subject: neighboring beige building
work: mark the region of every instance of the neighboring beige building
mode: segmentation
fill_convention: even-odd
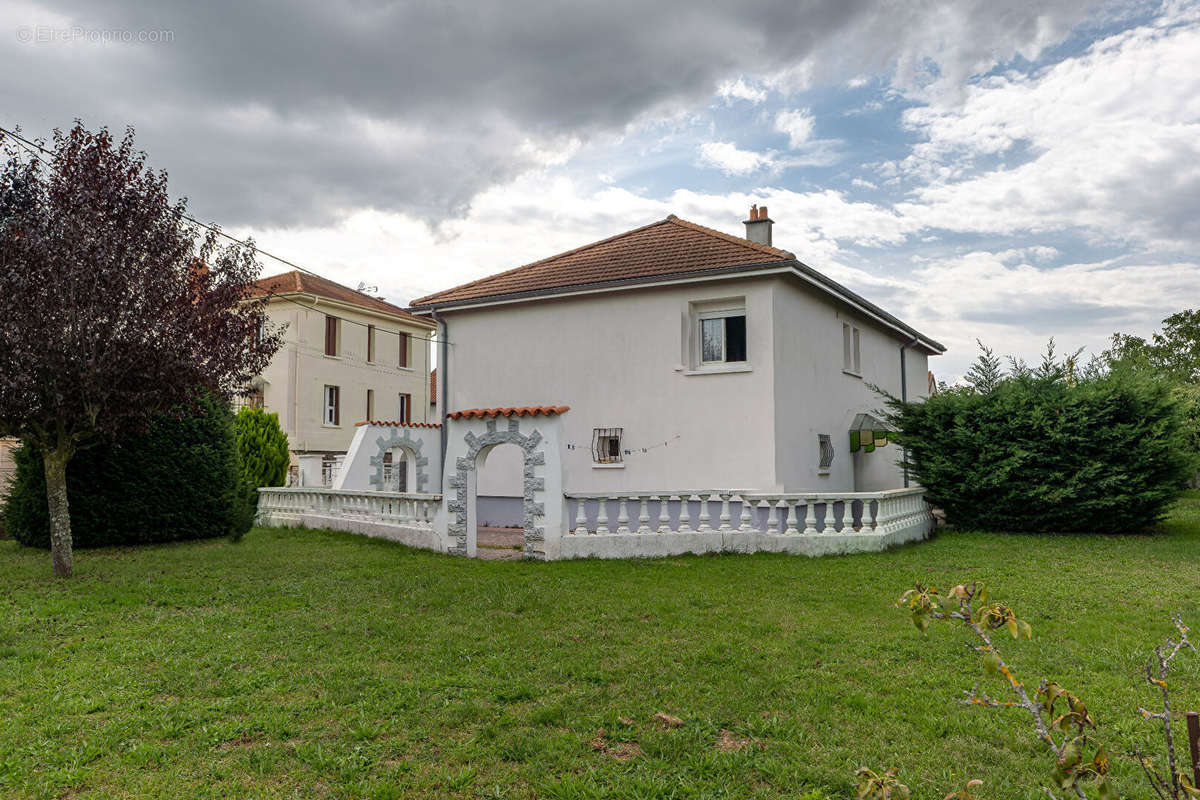
[[[315,275],[295,271],[259,280],[256,284],[258,295],[269,295],[267,316],[272,323],[286,326],[283,345],[263,374],[253,382],[255,393],[246,401],[277,413],[293,454],[294,480],[303,485],[329,484],[353,437],[356,423],[368,420],[429,422],[430,398],[429,341],[435,325],[397,306]]]
[[[8,484],[15,470],[15,467],[12,456],[12,452],[19,444],[19,440],[15,439],[6,439],[0,438],[0,499],[4,498],[8,493]]]

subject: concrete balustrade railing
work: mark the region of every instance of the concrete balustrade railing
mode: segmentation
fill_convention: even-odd
[[[441,494],[428,494],[301,488],[270,487],[259,489],[258,514],[262,524],[293,524],[342,520],[376,522],[388,525],[401,525],[432,528],[435,517],[441,505]],[[329,527],[344,527],[330,523]]]
[[[717,490],[682,492],[650,492],[565,495],[572,524],[563,539],[563,553],[568,556],[617,557],[725,550],[802,552],[813,555],[877,550],[893,544],[925,538],[933,527],[933,518],[921,487],[877,492],[849,493],[766,493]]]
[[[615,535],[656,533],[755,532],[797,535],[886,532],[913,522],[929,522],[931,518],[921,487],[878,492],[770,494],[726,491],[666,492],[600,494],[567,494],[567,498],[574,523],[568,535]]]

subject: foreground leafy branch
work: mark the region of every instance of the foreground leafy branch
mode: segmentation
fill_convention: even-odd
[[[1092,737],[1097,725],[1084,701],[1054,681],[1043,680],[1032,698],[996,647],[991,636],[996,630],[1006,629],[1014,639],[1030,639],[1033,628],[1002,603],[989,603],[987,587],[980,581],[957,585],[944,594],[933,588],[920,585],[905,592],[896,605],[908,611],[915,626],[923,633],[936,621],[960,622],[981,641],[972,648],[981,655],[987,673],[1003,675],[1015,699],[997,699],[975,687],[965,693],[964,704],[994,708],[1012,708],[1027,711],[1038,737],[1054,755],[1054,788],[1042,787],[1050,798],[1058,800],[1055,790],[1073,793],[1082,800],[1088,800],[1087,789],[1094,789],[1099,800],[1115,800],[1118,796],[1108,779],[1111,764],[1106,747]],[[1135,748],[1133,752],[1158,800],[1200,800],[1200,789],[1180,767],[1172,727],[1174,716],[1167,680],[1174,658],[1184,649],[1198,652],[1189,639],[1189,630],[1178,614],[1172,618],[1179,635],[1154,648],[1145,668],[1146,680],[1160,692],[1161,712],[1138,708],[1144,719],[1160,721],[1165,745],[1166,774],[1161,773],[1150,759]],[[900,782],[894,769],[879,773],[863,768],[858,771],[858,800],[907,800],[909,789]],[[970,800],[981,782],[972,780],[964,789],[946,796],[945,800]]]
[[[903,594],[897,605],[908,610],[916,627],[924,633],[934,621],[957,621],[970,630],[981,643],[972,648],[981,655],[986,672],[1003,676],[1016,700],[1000,700],[980,691],[978,684],[965,694],[964,704],[994,708],[1018,708],[1028,713],[1038,737],[1053,754],[1055,761],[1053,776],[1057,788],[1086,799],[1085,786],[1094,788],[1101,800],[1115,800],[1116,796],[1107,779],[1110,763],[1105,747],[1090,737],[1096,725],[1084,701],[1055,682],[1042,681],[1033,698],[1006,662],[992,639],[993,632],[1004,629],[1015,639],[1031,639],[1032,627],[1007,606],[989,601],[987,586],[980,582],[956,585],[944,595],[932,587],[919,585]],[[1049,787],[1046,794],[1057,797]]]

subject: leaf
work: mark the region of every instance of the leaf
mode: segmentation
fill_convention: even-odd
[[[1106,779],[1100,778],[1095,784],[1097,788],[1099,800],[1118,800],[1118,794],[1112,788]]]
[[[1010,615],[1007,622],[1007,626],[1010,633],[1014,639],[1019,638],[1019,630],[1016,618]]]
[[[1024,621],[1020,621],[1019,625],[1021,637],[1027,640],[1031,640],[1032,636],[1032,629],[1030,624]]]
[[[989,650],[985,655],[983,659],[983,665],[988,674],[994,674],[998,672],[1002,664],[1002,659],[995,650]]]
[[[986,603],[988,598],[988,590],[986,584],[979,584],[976,594],[976,602],[981,605]]]

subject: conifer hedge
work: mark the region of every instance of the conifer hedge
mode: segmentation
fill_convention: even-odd
[[[174,541],[231,535],[237,538],[249,528],[253,517],[252,494],[246,493],[231,412],[226,403],[202,393],[191,404],[154,416],[145,432],[81,450],[68,466],[67,485],[74,547],[92,547]],[[14,451],[16,470],[11,491],[1,511],[6,532],[24,545],[49,549],[49,519],[42,459],[37,451],[25,445]]]
[[[889,397],[890,422],[907,453],[906,464],[912,478],[927,489],[927,500],[944,510],[950,523],[962,529],[1040,532],[1130,532],[1144,530],[1161,520],[1196,468],[1197,460],[1182,403],[1168,383],[1127,371],[1095,372],[1079,377],[1049,369],[943,391],[922,401],[905,403]]]

